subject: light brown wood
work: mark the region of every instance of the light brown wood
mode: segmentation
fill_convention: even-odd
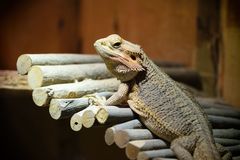
[[[94,63],[90,64],[83,64],[67,65],[37,66],[33,66],[28,73],[28,83],[31,88],[35,88],[49,85],[65,83],[71,83],[89,78],[90,79],[101,79],[113,77],[111,73],[107,70],[106,65],[103,63]]]
[[[115,125],[111,127],[106,130],[104,138],[105,138],[105,141],[107,145],[111,145],[115,142],[114,140],[114,136],[118,130],[129,129],[143,128],[143,126],[139,120],[135,119],[136,120],[133,120],[119,124]]]
[[[159,158],[154,158],[151,160],[178,160],[175,158],[161,158],[157,157]]]
[[[83,113],[88,109],[86,107],[85,109],[76,113],[71,117],[70,122],[70,126],[73,131],[80,131],[82,128],[82,117]]]
[[[138,157],[137,155],[137,160],[151,160],[151,159],[159,157],[164,158],[174,158],[175,156],[174,152],[170,149],[158,149],[160,150],[155,150],[145,151],[139,152]]]
[[[138,155],[139,152],[149,150],[154,150],[158,149],[169,148],[169,145],[165,142],[163,140],[157,139],[151,139],[149,140],[140,140],[130,141],[127,145],[125,149],[125,152],[128,158],[132,160],[136,159]]]
[[[87,98],[80,98],[76,99],[52,99],[50,103],[49,110],[50,116],[54,119],[56,120],[70,117],[75,113],[80,111],[84,109],[89,106],[89,99]]]
[[[221,59],[221,65],[219,65],[220,71],[220,73],[218,79],[222,81],[219,82],[220,94],[224,99],[225,100],[234,106],[238,107],[239,109],[240,105],[240,96],[239,92],[240,88],[240,76],[239,72],[240,64],[239,62],[240,58],[239,50],[240,52],[240,30],[239,15],[240,15],[239,11],[240,5],[239,1],[236,1],[222,0],[220,4],[220,9],[221,35],[221,39],[220,48],[221,53],[219,54]]]
[[[49,112],[52,118],[57,120],[58,119],[62,119],[71,117],[73,114],[87,107],[91,104],[91,100],[87,95],[82,98],[66,99],[52,99],[50,103]],[[95,95],[97,96],[104,97],[108,98],[109,97],[114,93],[112,92],[99,92],[101,93],[97,93],[93,94],[93,96]]]
[[[74,64],[91,63],[102,62],[102,60],[99,55],[73,54],[62,54],[50,53],[47,53],[43,54],[22,54],[22,55],[18,57],[17,64],[17,69],[20,74],[27,74],[31,67],[35,65],[57,65],[70,64]]]
[[[100,108],[96,115],[96,118],[100,124],[103,124],[107,122],[112,124],[113,123],[127,121],[131,120],[135,118],[136,118],[136,114],[129,108],[121,108],[114,106],[105,106],[101,108]]]
[[[32,95],[34,103],[38,106],[45,106],[49,105],[51,99],[56,98],[60,99],[61,98],[79,98],[87,94],[91,94],[91,93],[108,91],[112,92],[116,91],[120,83],[119,81],[114,78],[112,79],[94,80],[88,79],[90,80],[85,80],[81,82],[76,83],[62,84],[58,84],[34,89]]]
[[[25,76],[20,75],[16,72],[18,71],[10,70],[0,70],[0,89],[4,89],[19,90],[24,90],[31,91],[31,90],[27,83],[27,77]]]
[[[119,148],[123,148],[126,147],[127,143],[133,140],[138,140],[149,139],[153,139],[154,137],[154,135],[147,129],[123,129],[125,130],[120,130],[116,131],[116,134],[114,136],[114,140],[116,144]]]
[[[71,118],[70,121],[70,125],[72,130],[75,131],[80,131],[82,127],[82,115],[84,112],[84,110],[83,110],[79,112],[74,114]]]
[[[95,122],[95,116],[96,114],[100,109],[102,107],[98,106],[89,106],[84,112],[82,116],[82,122],[84,127],[89,128],[93,126]]]

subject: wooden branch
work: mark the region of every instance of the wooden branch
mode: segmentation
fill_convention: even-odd
[[[155,137],[148,129],[123,129],[125,130],[120,130],[116,131],[116,134],[114,136],[114,140],[116,144],[119,148],[123,148],[126,147],[127,143],[133,140],[137,140],[152,139]]]
[[[151,160],[178,160],[175,158],[163,158],[157,157],[159,158],[154,158]]]
[[[88,111],[91,110],[97,109],[99,107],[95,106],[90,106],[86,108],[81,111],[76,113],[72,116],[70,121],[70,125],[72,129],[72,130],[76,131],[80,131],[83,125],[83,114]]]
[[[101,79],[113,77],[111,73],[107,70],[106,65],[103,63],[93,63],[91,64],[84,64],[68,65],[64,65],[44,66],[33,66],[28,73],[28,83],[31,88],[35,88],[54,84],[68,83],[72,83],[74,82],[83,80],[88,78],[89,79]]]
[[[240,119],[240,112],[232,110],[231,111],[229,107],[229,109],[224,109],[218,108],[220,109],[216,108],[212,107],[213,108],[204,108],[205,112],[209,115],[213,115],[227,117],[237,118]]]
[[[232,129],[214,129],[213,132],[214,137],[218,138],[222,138],[235,139],[240,139],[240,130],[235,129],[231,128]]]
[[[230,105],[225,103],[222,99],[214,98],[197,97],[196,97],[196,99],[200,105],[204,108],[209,108],[224,109],[230,109],[236,111],[237,111],[234,107]]]
[[[19,90],[24,90],[31,91],[31,90],[27,83],[27,77],[25,76],[20,75],[16,72],[18,71],[8,70],[0,70],[0,89],[4,89]]]
[[[129,159],[136,159],[138,154],[142,151],[153,150],[157,150],[161,149],[168,148],[170,147],[168,143],[160,139],[152,139],[148,140],[137,140],[128,142],[125,150],[126,154]],[[214,138],[216,142],[224,146],[229,146],[240,145],[240,140],[216,138]]]
[[[187,68],[182,67],[180,68],[162,68],[162,70],[168,74],[171,78],[179,82],[181,82],[185,84],[187,84],[194,87],[198,89],[202,89],[201,79],[199,73],[196,71],[191,69],[187,69]]]
[[[75,113],[80,111],[84,109],[89,106],[89,99],[87,98],[80,98],[76,99],[52,99],[50,103],[49,112],[51,117],[56,120],[70,117],[71,116]]]
[[[105,121],[111,122],[109,123],[128,121],[134,119],[136,117],[136,113],[135,115],[130,108],[121,108],[114,106],[105,106],[100,109],[99,110],[96,115],[96,118],[100,124],[103,124],[107,122]]]
[[[105,141],[107,145],[111,145],[115,142],[114,140],[114,136],[118,130],[129,129],[137,129],[137,128],[139,129],[143,127],[143,126],[139,120],[135,119],[136,120],[133,120],[126,122],[116,125],[115,125],[111,127],[106,130],[104,138],[105,138]]]
[[[230,146],[239,145],[240,144],[240,140],[235,138],[231,139],[221,138],[214,138],[216,143],[218,143],[224,146]]]
[[[175,156],[174,152],[170,149],[158,149],[160,150],[155,150],[145,151],[139,152],[138,157],[137,155],[137,160],[149,160],[151,159],[160,157],[165,158],[174,158]]]
[[[226,149],[227,149],[231,152],[233,156],[239,156],[240,150],[240,145],[236,145],[234,146],[227,146]]]
[[[54,98],[59,98],[57,99],[64,98],[79,98],[87,94],[89,94],[97,92],[103,92],[107,91],[112,92],[116,91],[120,83],[119,81],[114,78],[110,79],[96,80],[85,80],[81,82],[75,83],[64,84],[54,85],[38,88],[34,89],[32,95],[34,103],[38,106],[45,106],[49,105],[50,100]]]
[[[95,121],[95,116],[96,114],[100,109],[102,107],[98,106],[92,106],[88,107],[88,109],[86,111],[85,110],[82,116],[82,122],[84,127],[89,128],[93,126]]]
[[[74,131],[80,131],[82,127],[82,116],[84,112],[87,108],[85,108],[85,109],[76,113],[71,117],[70,122],[71,129]]]
[[[214,129],[215,128],[233,128],[240,129],[240,120],[235,118],[225,117],[220,116],[208,115],[208,118],[211,123]]]
[[[90,99],[86,97],[84,98],[66,99],[52,99],[50,103],[49,112],[52,118],[58,120],[58,119],[62,119],[71,117],[74,113],[78,112],[87,107],[91,104],[89,103]],[[98,93],[92,94],[97,96],[109,98],[113,93],[114,92],[102,92]]]
[[[127,144],[125,151],[126,154],[128,158],[132,160],[136,159],[139,152],[149,150],[153,150],[167,148],[169,147],[169,144],[168,144],[164,141],[160,139],[150,139],[148,140],[139,140],[131,141],[128,143]]]
[[[103,62],[103,60],[97,55],[78,54],[24,54],[19,57],[18,56],[17,65],[17,69],[19,73],[23,75],[28,73],[28,72],[33,65],[57,65],[74,64],[93,63]]]
[[[232,157],[232,160],[240,160],[240,156],[234,156],[236,157]]]

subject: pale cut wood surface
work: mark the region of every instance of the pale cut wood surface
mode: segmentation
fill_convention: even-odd
[[[33,66],[28,73],[28,83],[31,88],[35,88],[49,85],[67,83],[71,83],[89,78],[90,79],[101,79],[113,77],[111,73],[107,70],[106,65],[103,63],[93,63],[89,64],[82,64],[68,65],[38,66]]]
[[[105,131],[105,137],[104,135],[105,143],[108,145],[113,145],[111,144],[115,143],[114,138],[114,136],[118,130],[126,129],[130,129],[139,128],[137,129],[143,128],[143,126],[139,120],[138,119],[134,119],[136,120],[133,120],[119,124],[113,126],[109,128]]]
[[[147,129],[123,129],[125,130],[120,130],[116,131],[116,134],[114,136],[114,140],[116,144],[119,148],[125,148],[128,142],[132,141],[133,140],[138,140],[149,139],[153,139],[155,136]]]
[[[17,69],[20,74],[27,74],[31,67],[35,65],[54,65],[73,64],[92,63],[103,62],[99,55],[95,55],[79,54],[65,54],[46,53],[42,54],[22,54],[22,55],[18,57],[17,64]]]
[[[100,108],[96,115],[96,118],[100,124],[103,124],[107,122],[111,123],[124,121],[128,121],[134,119],[136,116],[132,111],[130,108],[121,108],[114,106],[105,106]]]
[[[19,90],[27,90],[31,91],[31,88],[28,86],[27,81],[27,77],[25,76],[20,75],[16,72],[18,71],[10,70],[0,70],[0,89],[4,89]]]
[[[87,107],[91,104],[91,100],[87,95],[81,98],[56,99],[52,99],[50,103],[49,110],[50,115],[52,118],[57,120],[58,119],[70,118],[73,114]],[[93,94],[94,95],[101,97],[109,98],[113,93],[114,92],[102,92]]]
[[[116,91],[120,83],[117,79],[113,78],[112,79],[94,80],[90,80],[92,79],[82,81],[77,83],[61,84],[52,85],[44,87],[34,89],[32,95],[34,103],[38,106],[45,106],[49,105],[51,99],[54,98],[59,98],[57,99],[64,98],[79,98],[87,94],[89,94],[97,92],[103,92],[108,91],[112,92]]]
[[[140,140],[130,141],[127,145],[125,149],[125,152],[127,156],[130,160],[133,160],[137,158],[139,152],[149,150],[154,150],[159,149],[168,148],[169,145],[164,141],[160,139],[152,139],[148,140]]]

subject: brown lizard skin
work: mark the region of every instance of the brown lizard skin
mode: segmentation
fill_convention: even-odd
[[[173,80],[153,63],[147,56],[139,45],[132,43],[121,38],[119,35],[114,34],[104,38],[100,39],[95,42],[94,45],[97,51],[103,59],[110,72],[122,82],[117,92],[107,100],[106,105],[115,105],[127,100],[127,102],[132,110],[138,114],[143,124],[150,130],[159,137],[171,143],[171,148],[175,153],[178,159],[185,160],[189,160],[193,159],[200,160],[210,160],[231,159],[231,154],[221,146],[219,144],[215,144],[212,134],[212,129],[208,121],[207,116],[191,94],[180,85]]]

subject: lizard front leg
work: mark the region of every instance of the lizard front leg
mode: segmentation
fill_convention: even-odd
[[[121,83],[118,88],[118,91],[116,92],[108,99],[107,100],[105,104],[105,105],[109,106],[112,105],[116,105],[120,104],[125,101],[126,101],[127,96],[129,91],[129,85],[125,83]]]
[[[190,134],[192,135],[180,137],[175,139],[171,142],[171,148],[174,152],[176,155],[178,159],[183,160],[192,160],[194,159],[192,155],[193,152],[196,145],[197,137],[195,134]]]
[[[230,152],[220,144],[216,143],[216,145],[217,149],[220,154],[222,159],[225,160],[231,160],[232,159],[232,155],[231,152]]]

